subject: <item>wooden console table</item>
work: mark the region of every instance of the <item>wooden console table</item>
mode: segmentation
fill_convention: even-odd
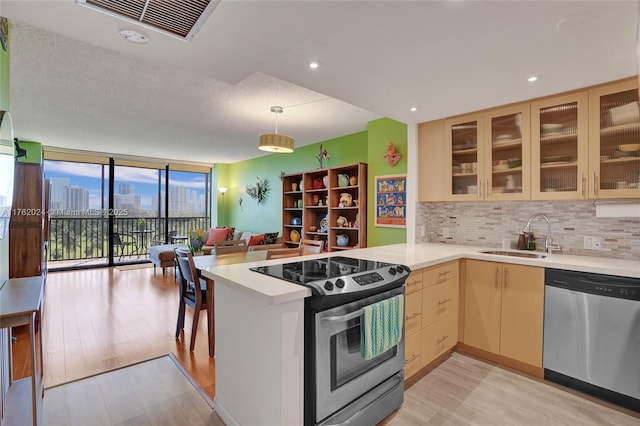
[[[7,345],[9,357],[9,387],[7,392],[5,417],[3,422],[7,425],[40,425],[42,421],[42,399],[44,392],[42,380],[43,373],[41,329],[41,316],[44,294],[44,277],[40,276],[9,279],[0,290],[0,327],[9,328],[28,324],[30,341],[30,355],[32,363],[32,377],[14,381],[12,379],[12,367],[11,332],[9,332]]]

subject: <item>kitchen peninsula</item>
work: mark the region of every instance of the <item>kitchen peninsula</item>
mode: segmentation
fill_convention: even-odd
[[[202,270],[203,275],[215,281],[216,349],[216,410],[226,424],[281,424],[294,425],[303,424],[304,362],[304,299],[312,294],[308,288],[250,271],[251,266],[287,263],[286,259],[223,266]],[[488,248],[426,243],[428,244],[401,244],[366,248],[341,252],[342,256],[408,265],[412,270],[460,259],[471,259],[640,278],[640,266],[636,262],[625,260],[551,254],[543,259],[514,257],[480,253]],[[325,254],[304,257],[309,259],[325,257]]]

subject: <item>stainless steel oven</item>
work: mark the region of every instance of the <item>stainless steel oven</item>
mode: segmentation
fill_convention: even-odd
[[[338,256],[330,256],[321,258],[257,267],[251,270],[312,288],[312,296],[305,300],[304,349],[304,425],[356,425],[371,426],[382,420],[403,403],[404,335],[395,346],[369,360],[365,360],[360,354],[361,338],[361,319],[364,307],[404,293],[403,285],[410,272],[410,268],[397,264]]]
[[[378,356],[366,361],[360,356],[361,334],[360,323],[363,307],[404,293],[404,288],[401,287],[327,310],[314,313],[315,335],[315,424],[363,424],[372,425],[381,420],[403,402],[404,335],[397,345]]]

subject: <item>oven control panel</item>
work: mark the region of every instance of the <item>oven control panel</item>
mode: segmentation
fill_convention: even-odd
[[[315,293],[326,296],[341,295],[371,289],[389,284],[398,281],[404,281],[408,276],[410,272],[410,268],[400,265],[393,265],[387,267],[381,268],[371,271],[348,275],[332,278],[309,282],[305,285],[312,287]]]

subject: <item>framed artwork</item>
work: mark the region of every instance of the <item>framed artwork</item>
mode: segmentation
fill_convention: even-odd
[[[375,198],[376,202],[375,219],[375,226],[382,227],[406,227],[406,216],[407,212],[406,205],[406,174],[401,174],[397,175],[375,176]]]

